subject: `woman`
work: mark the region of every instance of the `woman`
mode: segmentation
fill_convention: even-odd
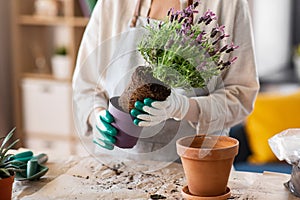
[[[140,138],[137,144],[132,151],[139,152],[139,156],[154,159],[174,161],[177,157],[175,147],[175,141],[181,137],[198,133],[204,133],[213,134],[221,132],[244,120],[247,115],[252,111],[253,105],[259,86],[256,70],[251,26],[247,0],[233,0],[229,1],[213,0],[202,0],[197,8],[200,15],[209,9],[216,13],[219,24],[225,25],[226,32],[231,36],[233,42],[241,47],[234,54],[239,58],[234,64],[218,78],[210,81],[207,87],[197,92],[190,98],[172,91],[171,97],[162,103],[163,110],[167,109],[168,113],[164,115],[159,111],[160,118],[147,118],[147,116],[137,116],[140,120],[137,125],[147,127],[143,132],[144,138]],[[76,125],[80,133],[89,135],[94,131],[94,142],[100,146],[110,150],[114,149],[115,136],[118,130],[110,124],[111,120],[105,121],[105,116],[111,117],[107,109],[109,98],[120,94],[124,89],[133,69],[144,62],[134,49],[139,38],[142,34],[141,27],[146,24],[148,16],[151,20],[162,20],[170,8],[183,9],[193,1],[183,0],[113,0],[102,0],[96,5],[83,37],[78,56],[77,64],[73,80],[74,102]],[[152,115],[154,110],[145,110]],[[196,20],[199,14],[194,14]],[[150,157],[145,156],[150,154]]]

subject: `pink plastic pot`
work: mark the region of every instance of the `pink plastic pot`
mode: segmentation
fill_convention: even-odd
[[[136,126],[133,122],[133,117],[128,113],[123,111],[118,102],[119,97],[118,96],[116,97],[112,97],[109,102],[109,106],[108,111],[111,113],[115,120],[112,124],[114,126],[118,129],[118,133],[116,137],[116,141],[115,145],[121,148],[131,148],[135,146],[142,130],[142,127]]]

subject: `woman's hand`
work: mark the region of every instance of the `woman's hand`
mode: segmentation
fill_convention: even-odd
[[[106,149],[110,150],[114,149],[114,145],[116,141],[115,135],[116,137],[118,130],[111,124],[114,120],[113,116],[110,114],[108,110],[102,110],[98,112],[96,112],[95,128],[93,142],[99,146]]]
[[[143,102],[137,101],[135,104],[135,108],[131,110],[131,114],[134,118],[134,124],[144,127],[153,126],[158,124],[170,118],[174,118],[176,120],[182,120],[188,112],[189,106],[189,100],[186,96],[179,94],[172,90],[170,96],[164,101],[155,101],[149,98],[145,98]]]

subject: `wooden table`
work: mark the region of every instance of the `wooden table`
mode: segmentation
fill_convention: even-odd
[[[94,158],[90,157],[71,157],[67,160],[62,160],[48,163],[49,171],[42,179],[35,181],[15,182],[13,189],[13,199],[31,200],[40,199],[46,200],[49,199],[110,199],[151,199],[151,197],[165,197],[168,199],[182,199],[180,191],[185,182],[183,170],[181,165],[177,163],[170,164],[159,170],[148,172],[149,166],[153,166],[156,162],[147,162],[139,163],[130,161],[126,162],[116,163],[112,168],[102,164]],[[255,173],[232,171],[228,185],[231,190],[231,199],[243,199],[252,200],[256,199],[285,200],[293,200],[300,199],[293,196],[282,184],[290,179],[290,175],[277,173],[266,172],[261,174]]]

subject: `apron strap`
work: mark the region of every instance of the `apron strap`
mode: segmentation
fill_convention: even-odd
[[[192,5],[193,4],[193,0],[188,0],[188,6]],[[192,23],[194,19],[194,18],[193,14],[192,17]]]
[[[135,27],[136,25],[137,20],[140,14],[141,0],[137,0],[136,6],[135,9],[134,14],[131,21],[130,27]],[[189,6],[193,4],[193,0],[188,0],[188,6]]]
[[[188,6],[192,5],[193,4],[193,0],[188,0]]]
[[[131,22],[130,27],[135,27],[136,25],[137,20],[139,15],[140,15],[140,10],[141,0],[137,0],[136,6],[133,17],[132,18]]]
[[[181,5],[181,9],[183,9],[193,4],[193,0],[180,0]]]

